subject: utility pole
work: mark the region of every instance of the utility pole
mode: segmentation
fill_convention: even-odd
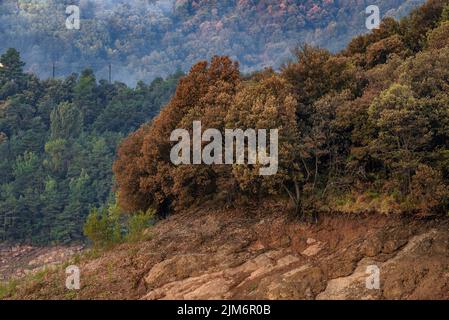
[[[112,67],[110,62],[109,64],[109,82],[111,85],[112,81]]]
[[[53,60],[52,67],[52,78],[55,79],[55,63]]]

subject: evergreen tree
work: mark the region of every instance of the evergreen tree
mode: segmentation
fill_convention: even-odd
[[[18,92],[24,88],[25,84],[26,76],[23,72],[24,62],[21,61],[20,55],[18,51],[10,47],[0,58],[0,99],[3,99],[7,96],[12,95]]]

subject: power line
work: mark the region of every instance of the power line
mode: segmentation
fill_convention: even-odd
[[[99,72],[103,73],[107,71],[107,78],[110,84],[112,83],[113,77],[112,72],[112,68],[113,62],[95,63],[67,63],[65,64],[54,61],[49,64],[40,64],[41,68],[47,66],[51,68],[50,74],[53,79],[55,79],[59,69],[65,70],[67,74],[67,70],[71,70],[76,69],[76,73],[77,72],[87,69],[93,69],[96,73]],[[119,65],[122,64],[118,62],[115,64]]]

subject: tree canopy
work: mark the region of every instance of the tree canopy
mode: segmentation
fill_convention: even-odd
[[[155,119],[127,138],[119,149],[114,168],[120,205],[128,212],[154,208],[162,215],[209,201],[225,205],[236,205],[245,199],[252,201],[265,197],[287,197],[291,199],[297,214],[307,215],[322,211],[401,213],[428,215],[449,212],[449,178],[447,169],[449,149],[449,114],[448,93],[449,47],[444,45],[449,34],[445,32],[448,1],[432,0],[399,22],[387,18],[378,30],[355,39],[340,53],[334,54],[324,49],[305,46],[296,49],[296,59],[286,64],[279,73],[269,69],[243,77],[231,58],[216,55],[209,64],[204,61],[197,63],[180,83],[174,97]],[[170,132],[176,128],[190,129],[193,121],[201,121],[203,128],[215,128],[223,133],[227,129],[279,129],[279,171],[275,176],[264,177],[257,174],[258,165],[175,165],[170,160]]]
[[[24,65],[16,49],[8,49],[0,58],[3,66],[0,70],[0,240],[15,241],[24,241],[42,244],[57,242],[64,243],[83,240],[83,224],[91,208],[105,206],[114,198],[112,166],[117,145],[125,136],[156,115],[175,90],[180,74],[176,74],[165,79],[158,78],[148,85],[141,82],[134,90],[119,82],[109,83],[103,80],[97,81],[92,70],[86,69],[79,75],[73,74],[64,79],[40,81],[34,75],[24,74]]]
[[[114,78],[133,86],[138,80],[151,81],[156,77],[172,74],[178,69],[186,71],[199,60],[209,60],[216,55],[225,55],[239,61],[243,72],[248,73],[270,66],[278,68],[292,57],[291,50],[299,43],[305,43],[326,48],[333,52],[343,49],[353,36],[366,33],[366,1],[300,0],[136,0],[85,0],[81,1],[57,0],[36,1],[32,0],[8,0],[0,2],[0,24],[9,27],[0,29],[0,53],[10,47],[14,47],[23,53],[28,69],[45,78],[52,75],[52,64],[55,63],[57,76],[65,76],[79,71],[82,66],[92,66],[97,74],[106,79],[111,62]],[[425,0],[373,0],[369,4],[378,5],[382,16],[400,18]],[[81,15],[80,30],[68,30],[65,25],[67,5],[79,5]],[[424,29],[429,27],[427,22],[434,17],[432,13],[421,21],[416,21],[414,31],[407,31],[406,43],[412,44],[415,37],[425,37]]]

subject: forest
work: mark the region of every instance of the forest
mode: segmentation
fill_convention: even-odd
[[[154,212],[161,218],[179,211],[205,204],[222,207],[243,206],[269,198],[290,202],[292,216],[314,221],[320,213],[356,213],[403,214],[419,217],[449,215],[449,0],[430,0],[401,20],[385,18],[379,29],[352,39],[344,50],[334,53],[318,46],[299,45],[292,58],[278,70],[268,67],[250,73],[241,71],[239,62],[226,54],[197,62],[186,75],[179,71],[165,78],[157,78],[148,84],[139,81],[133,89],[120,82],[97,81],[94,70],[90,69],[61,78],[41,80],[35,75],[24,71],[25,65],[17,49],[6,49],[0,59],[0,240],[42,244],[84,241],[83,229],[91,232],[99,222],[106,223],[112,214],[129,214],[145,218],[141,213]],[[193,121],[201,121],[204,128],[229,129],[279,129],[279,170],[275,176],[259,176],[259,165],[173,165],[170,160],[170,133],[177,128],[190,129]]]
[[[114,166],[119,207],[126,213],[155,209],[161,216],[207,203],[221,207],[242,206],[268,198],[290,200],[292,215],[315,222],[319,213],[356,213],[401,214],[424,217],[449,214],[449,3],[445,0],[432,0],[399,21],[387,17],[372,33],[355,37],[343,51],[334,54],[325,49],[305,45],[296,49],[296,58],[283,66],[279,73],[270,68],[248,75],[241,75],[237,62],[226,56],[215,56],[210,62],[202,61],[193,66],[188,74],[180,80],[174,96],[155,118],[127,137],[120,146]],[[223,133],[225,129],[279,129],[279,172],[272,176],[258,176],[259,165],[173,165],[170,160],[170,149],[175,143],[169,140],[171,131],[178,128],[190,129],[193,121],[200,121],[204,128],[217,128]]]
[[[51,77],[54,62],[56,75],[64,77],[85,67],[91,66],[98,78],[107,78],[109,64],[112,64],[113,78],[133,86],[140,80],[148,82],[159,76],[166,77],[180,69],[186,71],[197,61],[210,59],[215,55],[226,55],[239,62],[243,72],[251,72],[270,66],[277,68],[292,57],[291,50],[299,44],[306,43],[336,51],[343,49],[353,36],[366,32],[365,19],[366,1],[316,0],[153,0],[2,0],[0,4],[0,53],[12,46],[22,53],[27,69],[42,78]],[[371,0],[369,4],[379,6],[382,17],[390,16],[400,18],[425,0]],[[81,13],[80,30],[68,30],[65,25],[67,5],[78,5]]]
[[[73,74],[63,79],[40,80],[35,76],[23,72],[24,63],[15,49],[8,49],[0,58],[0,174],[0,240],[29,242],[39,244],[64,243],[83,240],[83,225],[90,210],[108,203],[114,197],[112,188],[113,184],[112,164],[114,160],[116,148],[125,135],[137,129],[141,124],[155,116],[172,95],[181,74],[177,73],[165,79],[157,78],[148,85],[141,82],[133,89],[120,82],[110,83],[104,80],[97,81],[92,70],[86,69],[79,75]]]

